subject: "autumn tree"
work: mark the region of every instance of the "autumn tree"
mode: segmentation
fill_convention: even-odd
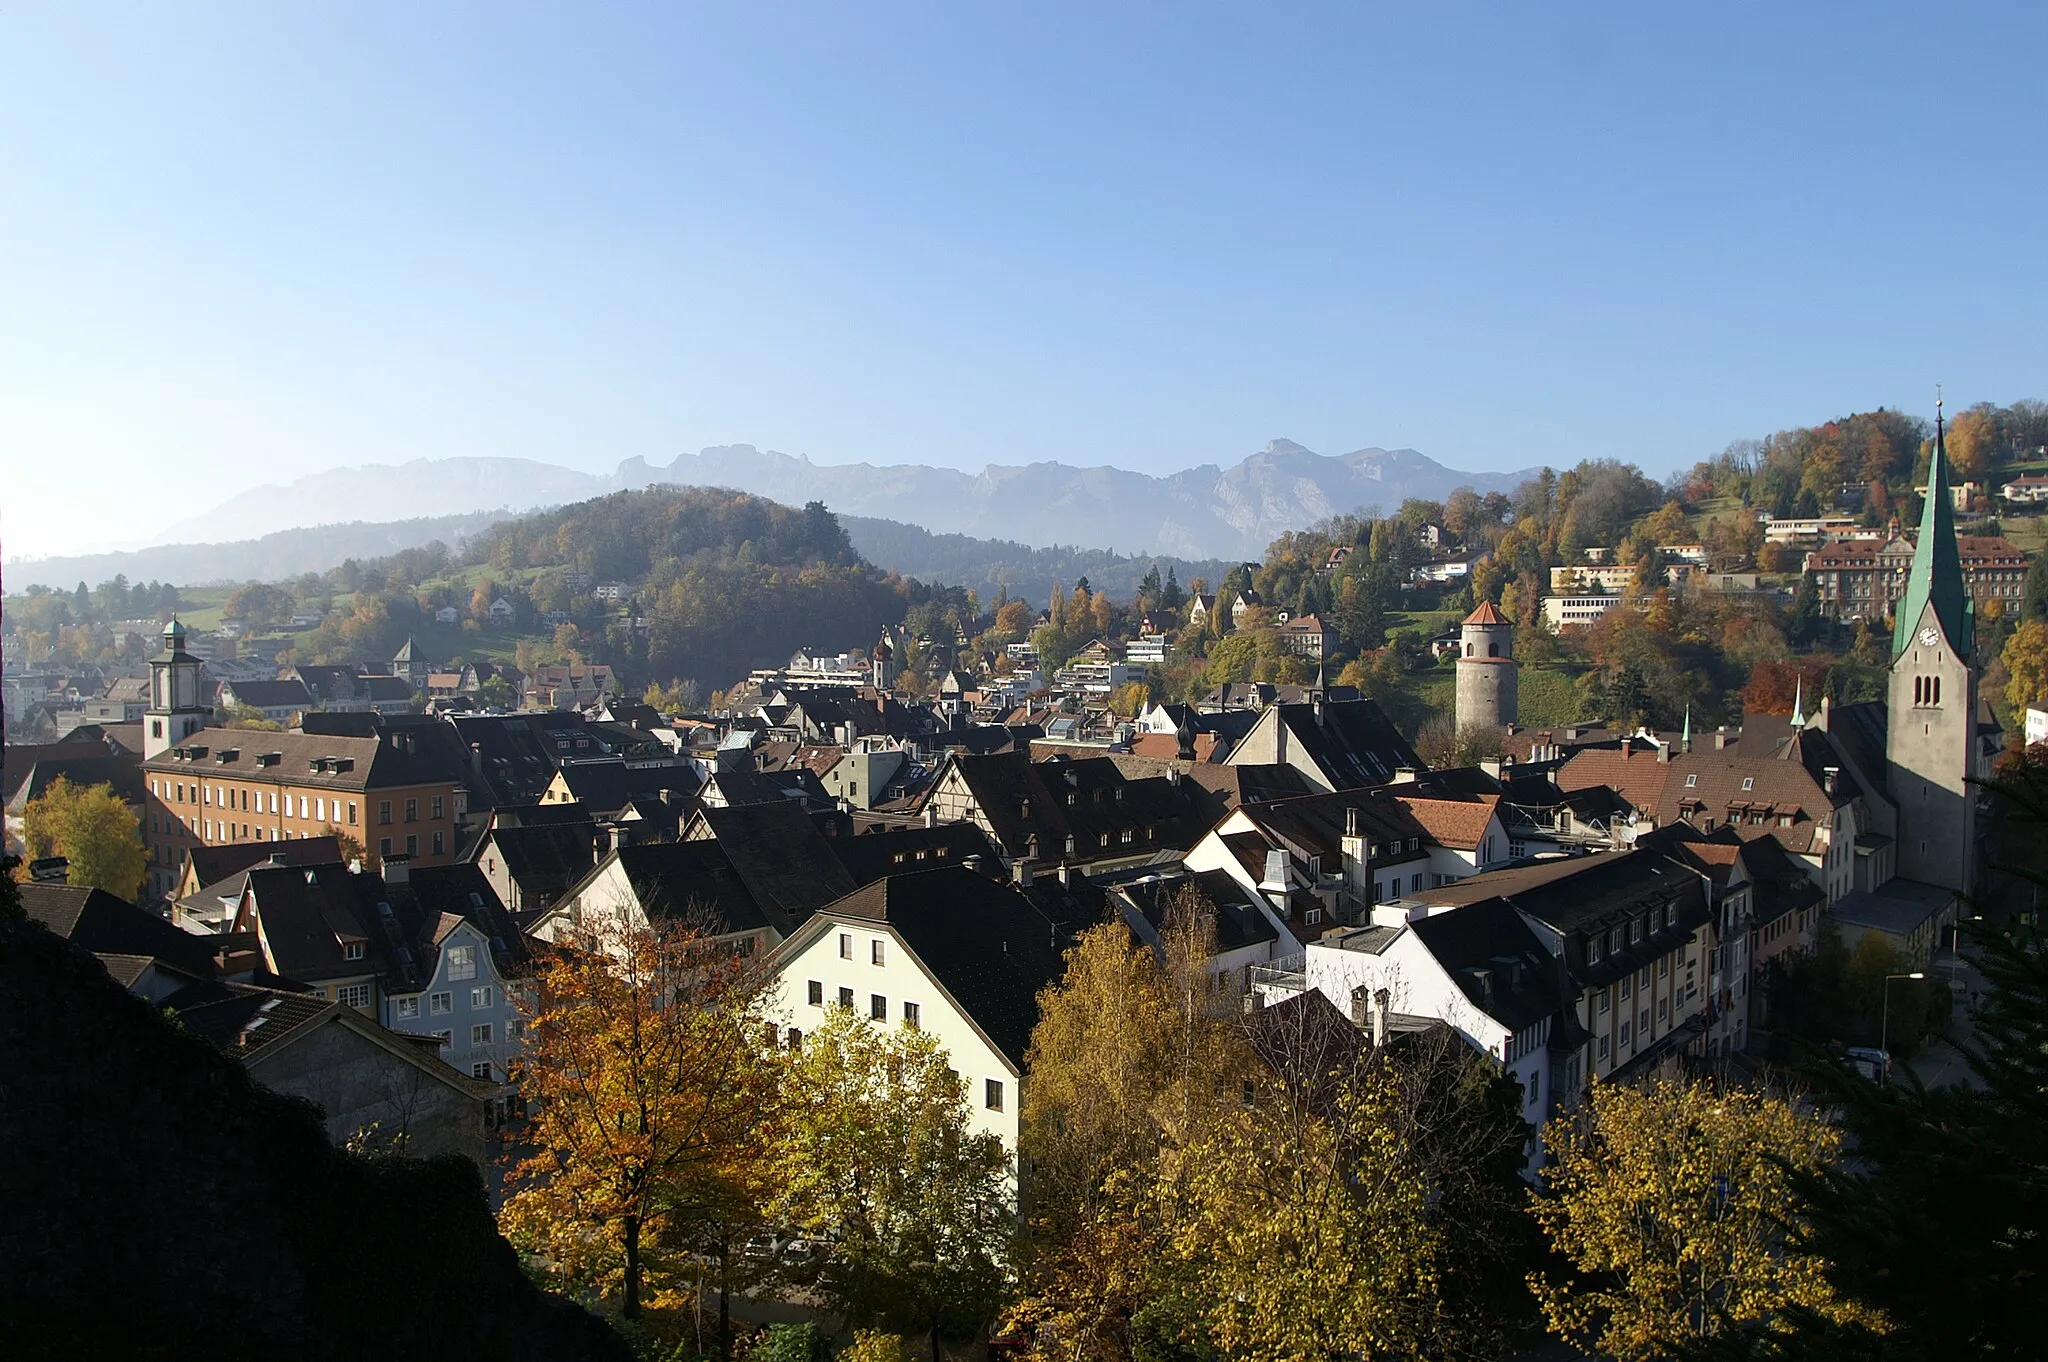
[[[2037,705],[2048,698],[2048,622],[2029,618],[2014,630],[2001,653],[2009,678],[2004,696],[2010,715],[2021,715],[2027,707]]]
[[[1794,1178],[1830,1166],[1840,1151],[1840,1134],[1824,1120],[1774,1096],[1689,1082],[1659,1081],[1644,1087],[1597,1083],[1575,1120],[1552,1122],[1544,1135],[1552,1160],[1534,1210],[1554,1252],[1577,1271],[1577,1281],[1559,1282],[1532,1273],[1529,1281],[1551,1333],[1620,1362],[1664,1358],[1727,1329],[1771,1325],[1796,1306],[1837,1322],[1869,1321],[1870,1311],[1842,1301],[1828,1284],[1824,1259],[1799,1250]]]
[[[1018,1320],[1056,1340],[1062,1357],[1112,1360],[1130,1356],[1145,1313],[1172,1290],[1160,1277],[1166,1240],[1157,1200],[1159,1150],[1218,1119],[1233,1089],[1221,1076],[1241,1072],[1245,1062],[1204,968],[1206,937],[1213,935],[1213,909],[1190,887],[1171,900],[1158,950],[1135,944],[1121,923],[1092,929],[1070,950],[1061,983],[1044,992],[1027,1062],[1033,1081],[1024,1090],[1020,1145],[1032,1172],[1032,1215]]]
[[[130,901],[141,891],[147,875],[148,860],[137,814],[105,783],[81,787],[60,776],[42,795],[27,802],[24,811],[24,839],[31,858],[62,856],[68,861],[67,881],[72,885],[96,887]]]
[[[508,1238],[572,1282],[618,1294],[622,1316],[632,1319],[678,1275],[671,1255],[694,1213],[764,1157],[774,1108],[774,1067],[762,1059],[762,977],[749,959],[686,926],[668,925],[613,933],[586,951],[562,949],[543,968],[516,1082],[534,1118],[508,1180],[508,1195],[499,1220]]]
[[[999,1136],[971,1129],[965,1080],[948,1067],[948,1055],[931,1033],[905,1025],[887,1030],[842,1007],[806,1036],[782,1068],[788,1122],[776,1158],[779,1221],[833,1242],[815,1289],[838,1315],[855,1326],[929,1337],[936,1362],[942,1336],[975,1337],[991,1323],[1009,1291],[1016,1208],[1010,1160]]]

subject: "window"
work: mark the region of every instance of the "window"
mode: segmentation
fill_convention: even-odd
[[[363,942],[346,942],[343,947],[343,956],[346,961],[358,961],[363,959],[365,950]]]
[[[355,801],[350,801],[347,806],[347,822],[349,826],[355,826],[357,822],[358,807]]]
[[[1631,944],[1636,944],[1642,942],[1644,935],[1644,921],[1640,917],[1632,920],[1629,926],[1629,939]]]
[[[444,796],[437,795],[430,798],[430,818],[437,820],[444,817]]]
[[[902,1005],[904,1023],[912,1029],[921,1029],[921,1005],[915,1002],[905,1001]]]
[[[344,1006],[355,1008],[366,1008],[370,1002],[370,984],[353,984],[338,987],[336,991],[336,1000]]]
[[[1742,781],[1741,788],[1744,792],[1749,792],[1753,790],[1755,781],[1753,777],[1744,777]]]
[[[418,836],[414,834],[405,836],[405,849],[407,857],[412,857],[418,855]]]
[[[1586,961],[1588,965],[1596,964],[1600,961],[1602,953],[1601,943],[1597,937],[1588,939],[1586,945]]]
[[[1414,874],[1411,879],[1411,892],[1420,892],[1422,888],[1422,874]]]
[[[1004,1084],[1001,1080],[989,1079],[985,1081],[984,1103],[987,1110],[999,1112],[1004,1111]]]
[[[496,1002],[495,989],[493,985],[485,985],[471,989],[471,1008],[476,1009],[488,1009],[494,1007]]]
[[[379,838],[379,853],[380,857],[389,857],[392,853],[393,848],[392,843],[392,839],[388,837]]]
[[[274,815],[278,813],[279,809],[279,797],[276,791],[272,791],[269,795],[269,812]]]
[[[787,1031],[787,1048],[793,1052],[800,1051],[804,1034],[800,1028],[790,1027]]]
[[[442,855],[445,850],[445,833],[437,828],[432,835],[432,850],[435,855]]]
[[[452,1009],[452,992],[444,991],[430,994],[429,1008],[431,1015],[443,1015],[449,1013]]]
[[[877,938],[871,941],[871,965],[880,966],[885,965],[885,943],[883,939]]]
[[[850,961],[853,957],[853,939],[850,933],[840,933],[838,939],[839,957]]]
[[[1407,845],[1407,849],[1411,852],[1415,851],[1419,849],[1419,838],[1415,837],[1409,837]]]
[[[1608,1036],[1602,1035],[1598,1041],[1598,1058],[1602,1061],[1608,1060],[1610,1043]]]
[[[491,1064],[487,1061],[481,1061],[472,1065],[471,1072],[472,1077],[484,1081],[489,1081],[493,1078]]]
[[[493,1043],[494,1037],[494,1027],[492,1023],[482,1023],[471,1026],[471,1045],[487,1045]]]
[[[378,821],[379,825],[390,825],[392,821],[391,811],[391,800],[379,800],[379,808]]]
[[[1626,1046],[1631,1043],[1632,1031],[1631,1023],[1624,1021],[1621,1026],[1620,1039],[1620,1044]]]
[[[395,1016],[402,1020],[413,1020],[418,1018],[420,1013],[420,1005],[417,997],[395,999]]]
[[[888,1015],[888,1003],[885,995],[873,994],[870,1001],[870,1020],[886,1022]]]
[[[316,817],[320,820],[325,821],[327,814],[326,801],[323,796],[315,801],[317,812]]]
[[[823,1003],[823,986],[821,981],[811,980],[807,984],[807,1001],[810,1006],[821,1007]]]
[[[1670,972],[1670,957],[1666,956],[1660,959],[1658,969],[1659,977],[1668,977]]]
[[[1669,999],[1663,999],[1659,1001],[1657,1010],[1658,1018],[1660,1023],[1666,1020],[1669,1014]]]
[[[839,1007],[851,1010],[854,1005],[854,991],[849,987],[840,987],[837,994]]]
[[[1685,788],[1696,788],[1698,779],[1697,774],[1688,774],[1685,781]]]
[[[450,946],[447,952],[449,979],[458,981],[476,978],[476,956],[475,947],[471,945]]]
[[[1627,1002],[1632,996],[1632,987],[1633,981],[1632,976],[1622,978],[1620,985],[1620,999]]]
[[[407,798],[404,802],[404,821],[409,823],[418,821],[418,798]]]
[[[1596,996],[1596,1010],[1598,1015],[1606,1015],[1610,1009],[1610,995],[1608,990],[1603,989]]]

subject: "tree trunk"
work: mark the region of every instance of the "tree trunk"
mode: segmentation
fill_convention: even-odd
[[[719,1256],[719,1319],[718,1338],[719,1356],[723,1362],[729,1362],[732,1354],[732,1334],[729,1301],[729,1262],[730,1242],[721,1242]]]
[[[622,1317],[629,1320],[638,1320],[640,1313],[640,1269],[639,1242],[641,1226],[638,1216],[627,1216],[624,1221],[624,1244],[625,1258]]]

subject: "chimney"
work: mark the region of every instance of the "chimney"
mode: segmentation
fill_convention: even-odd
[[[1672,745],[1668,743],[1655,743],[1656,759],[1659,763],[1664,763],[1668,764],[1671,759]]]
[[[1033,876],[1031,859],[1020,856],[1013,864],[1012,869],[1013,881],[1018,888],[1027,889],[1031,887]]]
[[[1725,750],[1728,739],[1728,732],[1725,725],[1717,728],[1714,739],[1714,747],[1716,751]]]
[[[1350,995],[1349,1018],[1353,1025],[1362,1030],[1367,1029],[1371,1023],[1368,986],[1362,984],[1352,987]]]
[[[470,763],[472,770],[479,774],[483,773],[484,761],[480,743],[469,743]]]
[[[1373,1042],[1375,1049],[1384,1049],[1388,1038],[1390,991],[1383,987],[1374,991],[1372,995],[1372,1020]]]
[[[938,826],[937,809],[927,804],[923,814],[923,826],[929,829]]]
[[[1059,882],[1063,889],[1071,888],[1072,880],[1072,870],[1070,865],[1064,862],[1059,866],[1057,871]]]
[[[1395,768],[1391,784],[1414,783],[1417,778],[1417,772],[1415,768],[1403,766]]]
[[[610,851],[616,852],[621,850],[628,845],[627,830],[623,824],[613,823],[606,827],[607,846]]]
[[[1482,758],[1478,764],[1482,771],[1497,781],[1501,779],[1504,766],[1506,762],[1504,758],[1497,756],[1490,758]]]
[[[1276,891],[1284,893],[1287,886],[1288,862],[1288,853],[1283,849],[1271,849],[1266,853],[1264,875],[1258,887],[1263,891]]]

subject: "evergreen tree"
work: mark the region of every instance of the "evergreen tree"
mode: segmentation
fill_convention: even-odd
[[[1170,564],[1159,602],[1168,610],[1179,610],[1186,601],[1186,593],[1178,582],[1175,568]]]
[[[1838,1106],[1857,1157],[1848,1164],[1794,1180],[1811,1224],[1802,1246],[1830,1261],[1830,1282],[1840,1296],[1883,1312],[1883,1326],[1839,1325],[1806,1311],[1791,1311],[1773,1327],[1753,1326],[1702,1356],[1919,1362],[1951,1358],[2011,1359],[2040,1357],[2039,1284],[2048,1278],[2048,1152],[2048,948],[2038,925],[1976,932],[1988,989],[1975,1019],[1974,1038],[1959,1047],[1983,1088],[1957,1084],[1928,1090],[1911,1081],[1883,1089],[1818,1056],[1807,1071],[1822,1100]],[[2029,761],[1992,787],[2006,815],[2024,824],[2048,824],[2048,768]],[[2048,882],[2043,871],[2012,871],[2031,884]]]

